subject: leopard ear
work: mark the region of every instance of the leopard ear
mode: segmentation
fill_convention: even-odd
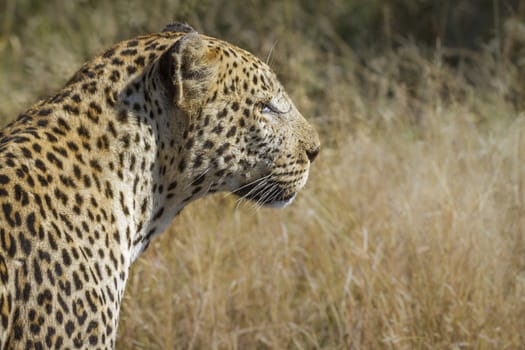
[[[163,82],[178,108],[189,111],[194,110],[200,106],[204,102],[210,91],[212,84],[215,80],[217,69],[215,63],[216,55],[209,48],[199,34],[195,32],[182,36],[161,58],[159,62],[160,66],[159,73]]]

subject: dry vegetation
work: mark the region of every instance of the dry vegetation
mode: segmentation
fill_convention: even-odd
[[[121,316],[118,349],[519,349],[525,347],[525,119],[523,112],[523,62],[519,61],[523,27],[509,20],[503,34],[477,51],[421,48],[406,42],[398,42],[394,50],[353,50],[339,33],[331,16],[347,9],[344,1],[334,1],[330,10],[311,15],[292,0],[272,6],[263,1],[249,1],[256,10],[266,6],[265,22],[239,9],[235,2],[199,5],[155,1],[142,10],[141,1],[73,1],[62,4],[64,16],[52,17],[59,0],[37,8],[32,16],[17,16],[13,0],[7,0],[3,19],[4,29],[0,38],[0,115],[9,119],[37,98],[60,86],[79,63],[116,39],[158,28],[173,17],[185,19],[203,31],[234,42],[264,56],[274,49],[270,60],[304,114],[317,125],[322,135],[323,151],[313,167],[309,184],[290,208],[280,211],[257,208],[223,194],[192,204],[134,265]],[[16,1],[26,12],[34,2]],[[202,15],[208,11],[224,22]],[[82,21],[74,16],[82,9]],[[306,24],[296,23],[299,14]]]

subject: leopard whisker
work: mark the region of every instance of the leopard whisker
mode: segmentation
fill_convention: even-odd
[[[269,202],[278,194],[279,190],[279,188],[277,184],[272,184],[269,188],[265,190],[261,196],[259,198],[256,203],[257,206],[262,207],[264,206],[264,203]]]
[[[249,196],[253,194],[256,194],[258,190],[264,189],[264,186],[269,182],[268,178],[262,178],[263,181],[262,181],[257,184],[248,192],[242,196],[237,200],[237,204],[236,208],[237,210],[241,203],[245,202],[249,203],[253,203],[249,200]]]
[[[262,182],[266,180],[271,177],[272,177],[272,173],[268,175],[264,176],[248,183],[240,186],[227,193],[225,193],[223,198],[228,198],[226,197],[230,196],[236,192],[237,192],[247,187],[255,185],[258,182]]]

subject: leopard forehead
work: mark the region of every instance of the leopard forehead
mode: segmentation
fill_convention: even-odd
[[[51,348],[114,348],[120,307],[131,263],[188,203],[213,192],[228,191],[262,205],[281,206],[289,203],[306,182],[310,165],[320,149],[316,132],[297,110],[275,75],[266,64],[248,52],[224,41],[199,34],[187,25],[171,24],[164,32],[140,36],[117,44],[83,65],[56,94],[35,104],[0,132],[0,288],[0,349],[22,346],[28,349]]]

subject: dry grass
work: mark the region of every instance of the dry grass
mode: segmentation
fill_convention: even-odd
[[[517,349],[524,346],[525,306],[524,176],[525,119],[519,116],[512,124],[494,125],[488,134],[481,133],[467,118],[470,112],[457,106],[440,112],[424,111],[432,121],[432,136],[417,141],[397,129],[374,137],[360,134],[350,137],[336,148],[325,149],[313,170],[309,186],[292,207],[281,212],[236,207],[234,201],[219,198],[194,204],[176,221],[170,232],[159,239],[134,268],[123,313],[120,343],[123,348],[240,349],[254,348],[401,349]]]
[[[257,38],[258,47],[248,47],[263,57],[275,43],[274,34],[280,38],[271,60],[304,114],[312,119],[322,133],[323,151],[314,164],[308,186],[291,207],[281,211],[254,208],[223,194],[192,204],[134,265],[122,309],[118,349],[524,349],[525,345],[525,118],[522,111],[521,67],[506,60],[490,45],[485,52],[460,53],[465,59],[453,70],[444,63],[452,53],[438,49],[428,53],[409,44],[381,54],[358,54],[346,46],[327,23],[322,22],[321,38],[313,39],[294,31],[288,33],[280,26],[266,38],[261,31],[226,39],[248,44]],[[119,35],[110,25],[106,39],[102,33],[77,52],[61,42],[60,30],[41,45],[29,51],[20,44],[18,51],[5,49],[0,62],[0,89],[6,102],[0,108],[0,116],[22,110],[26,101],[67,79],[67,75],[54,76],[60,70],[71,72],[84,55],[91,55]],[[50,46],[64,54],[60,62],[48,58]],[[12,36],[7,47],[14,48],[22,39]],[[89,38],[89,20],[80,35]],[[20,59],[27,72],[12,67]],[[26,88],[28,76],[35,82]],[[367,64],[359,64],[358,55]]]
[[[502,71],[499,90],[470,88],[464,77],[442,66],[439,60],[425,60],[414,47],[407,47],[392,56],[377,59],[380,75],[364,69],[359,73],[368,77],[368,94],[358,94],[356,83],[340,77],[324,102],[328,117],[318,119],[326,147],[313,167],[310,184],[292,207],[284,211],[254,210],[222,196],[193,205],[176,220],[170,232],[159,239],[135,267],[126,298],[120,340],[123,348],[184,348],[243,349],[247,348],[410,349],[517,349],[525,346],[525,243],[524,236],[525,120],[504,97],[509,83]],[[416,96],[410,96],[405,81],[395,81],[399,67],[408,65],[418,72]],[[480,77],[499,65],[485,57],[486,66],[472,74]],[[304,90],[297,86],[295,92],[301,105]],[[444,100],[440,91],[447,85],[450,97]],[[359,112],[368,117],[367,121],[359,119]]]

